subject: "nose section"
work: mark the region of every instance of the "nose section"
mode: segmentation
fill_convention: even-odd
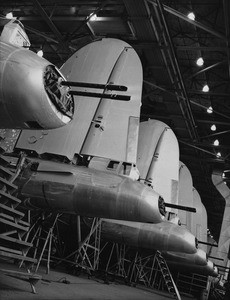
[[[213,271],[213,275],[211,276],[216,277],[220,274],[219,273],[218,268],[215,266],[214,266]]]
[[[164,218],[164,201],[162,197],[151,188],[147,186],[140,183],[141,186],[142,184],[140,198],[138,202],[138,205],[141,209],[141,213],[143,217],[148,215],[148,220],[145,222],[156,223],[162,222]]]
[[[206,268],[207,272],[210,276],[217,277],[218,275],[218,269],[211,260],[208,260],[207,263]]]
[[[193,254],[194,252],[195,254],[197,250],[196,245],[196,239],[194,235],[184,228],[175,224],[173,224],[169,222],[171,225],[170,231],[168,239],[168,244],[171,245],[171,249],[167,250],[170,251],[181,252]]]
[[[138,239],[139,243],[139,247],[145,247],[149,249],[156,249],[162,251],[168,251],[182,253],[192,253],[196,252],[195,241],[195,237],[184,229],[177,225],[171,223],[167,221],[162,222],[157,224],[148,224],[144,223],[140,224],[140,233]],[[185,236],[187,237],[185,240]]]
[[[203,266],[207,265],[208,260],[207,259],[207,255],[203,250],[199,249],[197,249],[197,253],[195,255],[195,264]]]
[[[163,217],[160,212],[159,207],[159,195],[154,190],[147,186],[139,182],[127,178],[124,179],[119,188],[119,194],[116,201],[117,203],[116,207],[119,215],[122,215],[123,217],[119,219],[137,221],[139,222],[156,223],[162,222]],[[130,215],[128,218],[128,214],[131,215],[132,213],[132,219],[130,219]],[[119,218],[114,216],[115,220]]]

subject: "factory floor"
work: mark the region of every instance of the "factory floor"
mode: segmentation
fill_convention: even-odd
[[[120,283],[112,282],[114,283],[105,284],[103,280],[92,277],[89,279],[86,274],[82,274],[79,276],[73,276],[57,270],[51,270],[47,275],[45,269],[40,268],[38,274],[42,276],[42,279],[37,282],[35,286],[37,293],[33,295],[29,282],[7,275],[2,271],[0,271],[0,300],[35,300],[42,299],[46,300],[50,299],[75,300],[79,299],[84,300],[161,300],[173,299],[171,298],[168,293],[145,288],[140,286],[132,287]],[[12,264],[0,261],[0,269],[3,269],[19,271],[25,271],[22,269],[18,269],[18,267]],[[182,300],[188,300],[195,299],[188,295],[181,295]]]

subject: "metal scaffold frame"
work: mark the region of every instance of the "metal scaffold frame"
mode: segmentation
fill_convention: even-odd
[[[74,262],[75,260],[75,265],[76,265],[84,269],[87,269],[89,272],[98,270],[99,264],[100,248],[101,240],[101,220],[98,218],[93,218],[93,221],[89,233],[82,243],[81,243],[79,248],[76,252]]]
[[[98,270],[99,265],[99,261],[101,249],[101,222],[100,218],[93,218],[92,221],[89,232],[83,241],[81,239],[80,216],[76,216],[78,217],[78,230],[77,235],[78,245],[77,249],[68,255],[64,258],[58,261],[55,266],[59,265],[63,262],[70,264],[70,268],[75,274],[75,270],[80,271],[84,270],[90,277],[94,271]]]
[[[51,213],[47,214],[43,212],[36,216],[36,221],[32,224],[26,236],[26,241],[30,241],[30,243],[34,245],[31,249],[27,249],[30,251],[30,256],[31,254],[35,260],[36,258],[36,263],[33,264],[34,272],[37,272],[39,268],[42,261],[46,261],[46,273],[49,274],[50,269],[50,265],[52,258],[52,251],[58,247],[57,238],[59,241],[58,222],[63,214],[59,213]],[[20,267],[23,262],[23,260],[20,264]]]
[[[11,160],[11,157],[5,156],[4,150],[0,147],[0,221],[1,225],[0,240],[1,243],[0,248],[0,256],[6,257],[11,261],[15,263],[18,262],[20,267],[24,266],[27,272],[24,272],[6,269],[0,269],[0,271],[9,276],[30,282],[32,293],[36,293],[35,285],[42,277],[31,272],[31,267],[37,260],[27,255],[33,244],[27,241],[26,237],[30,227],[30,211],[23,212],[21,205],[22,200],[17,197],[17,191],[18,187],[15,182],[25,162],[25,156],[23,152],[17,157],[13,157],[14,164]],[[23,218],[27,216],[27,219]]]

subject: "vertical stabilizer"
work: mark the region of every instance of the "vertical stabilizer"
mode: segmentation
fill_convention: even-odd
[[[126,93],[131,96],[131,101],[127,101],[126,116],[127,121],[126,130],[132,128],[128,131],[130,138],[134,135],[132,131],[134,126],[137,131],[135,118],[139,117],[139,108],[141,99],[142,79],[142,70],[139,58],[132,48],[126,43],[120,40],[114,39],[103,39],[89,44],[85,46],[78,51],[62,66],[61,70],[68,81],[92,83],[107,84],[111,78],[111,74],[113,73],[118,60],[125,49],[130,49],[128,53],[132,52],[132,56],[135,56],[135,61],[127,59],[130,62],[124,66],[129,68],[129,72],[138,73],[135,78],[138,78]],[[34,151],[39,154],[50,153],[65,156],[71,160],[75,153],[80,153],[91,124],[100,103],[100,98],[80,96],[74,96],[75,104],[75,112],[73,120],[69,124],[62,128],[50,131],[32,130],[22,132],[17,143],[16,148]],[[113,117],[119,124],[121,116],[119,113],[115,114],[116,105],[112,104],[114,107]],[[127,71],[121,69],[117,80],[121,82],[124,77],[123,71]],[[92,88],[90,92],[104,93],[106,91],[99,89]],[[74,90],[88,92],[89,88],[79,88],[71,88]],[[129,110],[130,102],[132,107],[133,100],[135,103],[134,107],[135,112],[131,109]],[[137,65],[132,68],[130,65],[131,62]],[[111,100],[116,104],[121,101]],[[126,72],[125,75],[133,78],[132,74],[128,76]],[[135,119],[128,122],[131,117]],[[119,134],[124,134],[123,130]],[[116,126],[114,123],[112,128]],[[118,131],[115,132],[118,136]],[[132,90],[135,95],[132,94]],[[110,100],[104,100],[109,102]]]
[[[191,207],[193,202],[193,182],[191,174],[189,170],[185,164],[181,162],[180,163],[179,174],[179,178],[178,199],[178,204],[184,206]],[[192,225],[192,223],[193,213],[183,210],[178,210],[178,216],[180,220],[182,225],[186,226],[189,231],[191,231]]]
[[[142,174],[146,174],[145,178],[152,188],[164,198],[165,202],[177,204],[178,200],[178,191],[179,169],[179,147],[177,139],[171,128],[162,122],[154,120],[148,120],[148,124],[140,123],[140,137],[138,149],[138,157],[137,166],[143,179]],[[148,161],[148,165],[144,160]]]
[[[198,192],[194,187],[193,189],[193,207],[197,208],[196,209],[196,213],[193,214],[192,220],[192,224],[191,233],[195,235],[199,241],[206,242],[207,242],[207,216],[206,211],[203,204],[202,203],[200,196]],[[199,247],[200,248],[204,251],[207,252],[207,246],[204,244],[200,244]]]
[[[117,85],[123,85],[127,87],[127,92],[120,92],[118,93],[131,96],[131,101],[122,101],[101,99],[97,110],[92,122],[81,151],[81,154],[104,157],[119,161],[123,161],[131,163],[136,163],[139,122],[140,106],[141,102],[142,84],[143,79],[141,62],[136,52],[130,47],[125,47],[119,57],[114,67],[108,80],[108,82]]]
[[[156,121],[158,120],[149,119],[148,121],[140,123],[139,132],[138,144],[138,148],[137,167],[140,173],[140,177],[144,179],[147,177],[148,171],[158,142],[165,128],[165,124],[162,122]]]

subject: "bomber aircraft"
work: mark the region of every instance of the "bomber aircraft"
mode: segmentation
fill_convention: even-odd
[[[144,235],[147,229],[151,234],[157,248],[162,250],[195,253],[197,245],[195,237],[185,229],[164,219],[164,200],[150,185],[140,182],[138,171],[136,167],[140,109],[142,86],[142,67],[138,55],[130,45],[120,40],[107,38],[93,42],[83,47],[67,60],[60,70],[60,77],[56,76],[52,91],[66,91],[65,96],[68,100],[74,98],[75,112],[71,122],[60,128],[45,131],[52,126],[42,126],[41,130],[35,126],[36,130],[22,130],[14,149],[19,152],[23,151],[27,154],[26,161],[16,182],[19,187],[19,195],[26,199],[25,203],[30,207],[57,212],[66,212],[84,216],[141,222],[140,226]],[[41,78],[46,78],[47,65],[41,63],[40,73],[40,86],[45,95],[42,99],[50,100],[48,96],[52,98],[49,87],[48,92]],[[22,58],[18,58],[20,63],[24,55],[25,48],[15,52],[16,57],[22,51]],[[31,73],[31,78],[36,78],[35,74]],[[22,99],[28,99],[24,93]],[[59,73],[54,66],[52,70]],[[37,69],[32,67],[31,72]],[[26,119],[21,119],[24,124]],[[13,104],[12,113],[15,108]],[[156,228],[151,226],[157,224]]]

